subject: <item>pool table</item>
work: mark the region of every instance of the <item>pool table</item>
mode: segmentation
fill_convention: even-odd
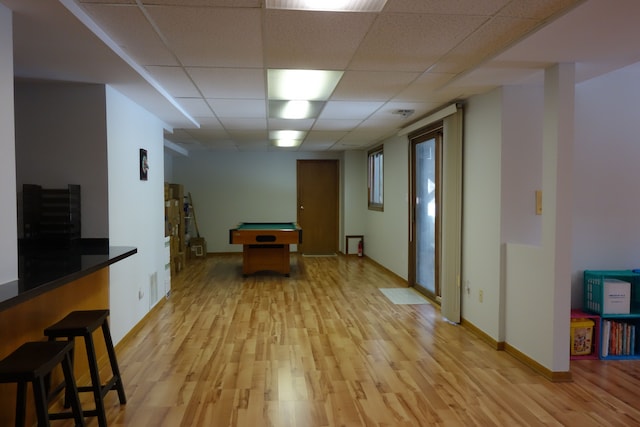
[[[262,271],[275,271],[288,277],[290,273],[290,244],[302,244],[302,230],[296,222],[266,222],[262,223],[252,222],[242,222],[235,228],[229,230],[229,244],[243,244],[243,276]]]

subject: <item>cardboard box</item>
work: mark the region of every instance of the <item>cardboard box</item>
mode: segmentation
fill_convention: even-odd
[[[588,355],[592,353],[593,334],[595,322],[591,319],[571,319],[571,356],[580,355]]]
[[[204,238],[192,237],[189,242],[190,247],[191,251],[191,255],[198,258],[202,258],[206,257],[207,253],[206,242]]]
[[[620,280],[611,278],[605,278],[603,282],[603,314],[630,314],[630,299],[631,283]]]

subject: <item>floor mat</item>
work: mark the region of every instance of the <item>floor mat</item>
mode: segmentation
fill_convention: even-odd
[[[422,295],[418,292],[411,288],[378,288],[392,303],[399,305],[404,304],[429,304],[429,301]]]

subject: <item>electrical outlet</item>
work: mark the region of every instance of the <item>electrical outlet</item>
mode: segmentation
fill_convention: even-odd
[[[483,290],[479,290],[479,302],[482,303],[483,301]]]
[[[142,289],[143,288],[139,288],[138,297],[140,301],[144,296],[144,293]]]

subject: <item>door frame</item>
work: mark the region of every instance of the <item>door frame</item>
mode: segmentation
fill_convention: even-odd
[[[409,210],[408,263],[408,284],[433,301],[440,302],[441,298],[440,273],[441,241],[442,232],[441,227],[441,196],[443,127],[443,123],[440,121],[420,129],[408,135],[409,145],[409,179],[410,187]],[[416,166],[415,149],[416,145],[432,138],[436,138],[436,196],[435,240],[434,283],[435,293],[417,283],[416,273],[417,263],[416,218]]]

